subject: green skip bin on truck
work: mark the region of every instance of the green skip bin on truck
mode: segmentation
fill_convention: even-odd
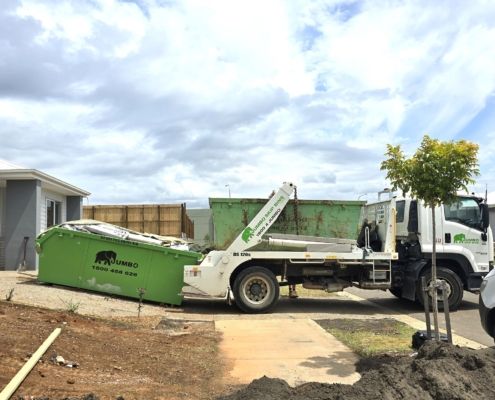
[[[68,225],[49,229],[37,238],[36,245],[39,256],[39,269],[38,280],[44,282],[58,284],[111,294],[143,299],[161,303],[180,305],[182,301],[181,291],[183,286],[183,266],[189,264],[196,264],[203,256],[195,252],[179,250],[161,245],[159,239],[146,239],[149,243],[139,242],[141,236],[136,233],[126,234],[127,230],[106,224]],[[98,234],[94,229],[99,226],[112,227],[113,231]],[[94,232],[84,231],[89,225]]]

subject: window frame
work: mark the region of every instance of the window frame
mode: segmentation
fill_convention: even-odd
[[[403,223],[405,218],[405,214],[406,202],[405,200],[400,200],[396,201],[396,223]],[[400,203],[400,208],[399,206]]]
[[[52,199],[46,197],[46,227],[47,229],[54,226],[59,225],[62,221],[62,202]],[[52,207],[52,211],[48,211],[51,209]],[[49,217],[51,213],[51,218]]]

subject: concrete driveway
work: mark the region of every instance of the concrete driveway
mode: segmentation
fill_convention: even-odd
[[[340,342],[312,320],[307,318],[293,319],[284,318],[258,319],[254,315],[250,320],[240,319],[224,319],[215,321],[215,327],[222,335],[220,348],[227,363],[231,365],[229,375],[243,385],[263,376],[275,377],[285,380],[289,385],[294,386],[309,382],[352,384],[361,378],[354,367],[359,358],[349,348]]]

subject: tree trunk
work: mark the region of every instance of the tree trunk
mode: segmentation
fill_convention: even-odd
[[[435,339],[439,342],[440,338],[438,320],[438,304],[437,287],[436,283],[437,279],[436,253],[436,224],[435,209],[435,205],[431,205],[432,215],[432,228],[433,232],[432,243],[432,270],[430,287],[434,286],[433,287],[430,293],[432,293],[433,316],[434,324]]]

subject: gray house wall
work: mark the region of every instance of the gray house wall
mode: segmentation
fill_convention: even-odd
[[[213,226],[212,213],[210,209],[187,209],[187,214],[194,223],[194,241],[202,245],[205,245],[214,242],[214,231]]]
[[[82,215],[82,204],[83,200],[81,196],[67,196],[66,199],[66,220],[69,221],[77,220],[81,219]]]
[[[37,269],[37,259],[34,245],[34,241],[40,230],[40,220],[39,215],[40,211],[41,191],[41,180],[8,180],[6,184],[5,207],[10,212],[6,213],[4,226],[5,250],[5,270],[15,270],[22,264],[24,257],[24,238],[28,238],[26,249],[26,269]]]

